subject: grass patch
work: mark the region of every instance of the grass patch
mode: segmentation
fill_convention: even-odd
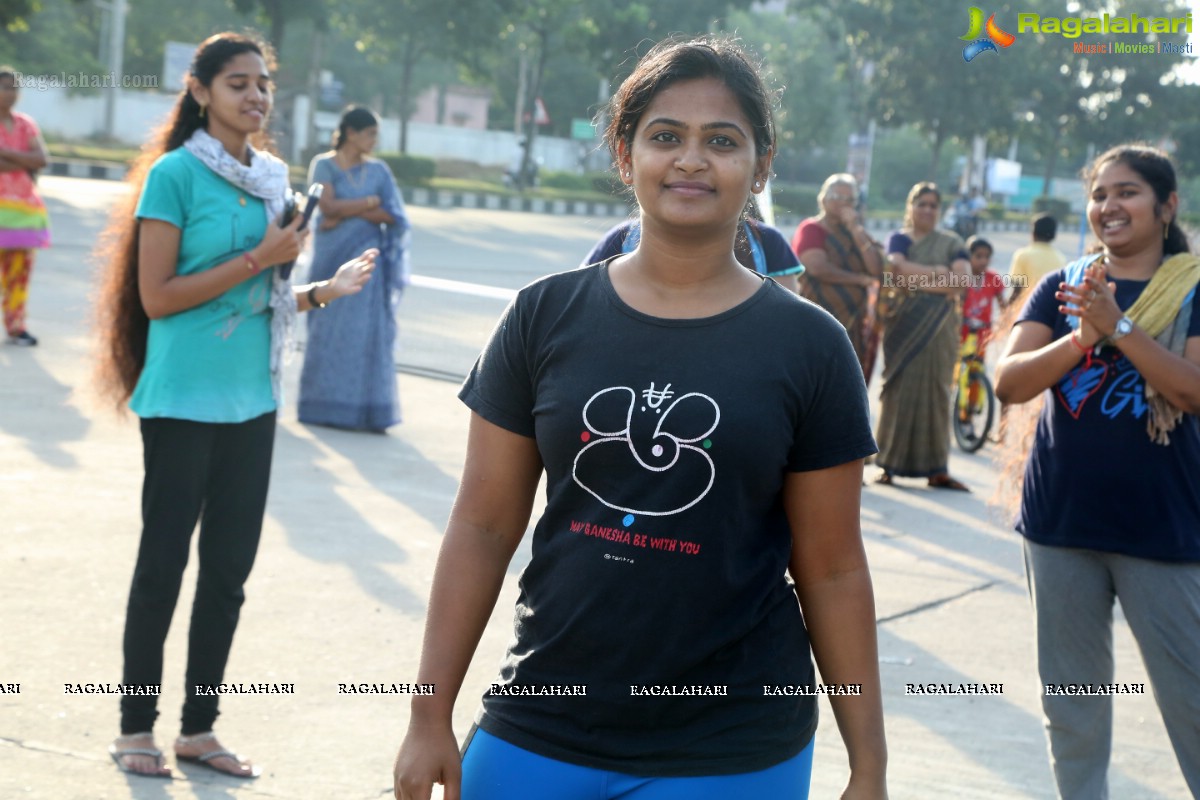
[[[130,164],[140,153],[140,149],[136,148],[85,143],[81,144],[47,142],[47,148],[51,156],[59,158],[69,158]]]

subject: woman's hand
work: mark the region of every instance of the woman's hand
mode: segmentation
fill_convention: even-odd
[[[357,258],[343,264],[328,284],[330,293],[330,299],[335,299],[358,293],[370,278],[375,268],[375,260],[380,250],[372,248],[365,251]]]
[[[281,227],[274,222],[268,222],[266,234],[260,242],[250,253],[251,258],[262,268],[266,268],[295,261],[302,249],[308,232],[300,232],[299,227],[303,219],[298,213],[288,226]]]
[[[840,800],[888,800],[888,795],[885,776],[881,773],[867,777],[860,772],[852,772],[846,788],[840,796]]]
[[[860,227],[859,215],[857,209],[850,205],[839,208],[837,212],[836,217],[840,223],[848,229],[852,230],[856,227]]]
[[[1092,347],[1114,332],[1117,324],[1124,314],[1115,301],[1115,284],[1107,281],[1106,270],[1095,262],[1086,268],[1083,281],[1075,285],[1061,283],[1055,298],[1064,304],[1059,307],[1060,314],[1080,318],[1079,342],[1086,347]]]
[[[398,800],[430,800],[433,783],[443,784],[443,800],[461,800],[461,759],[457,741],[449,724],[421,725],[411,722],[394,764],[394,797]]]

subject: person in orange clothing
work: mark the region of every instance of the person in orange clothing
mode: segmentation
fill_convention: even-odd
[[[37,125],[31,117],[12,110],[18,98],[17,74],[11,67],[0,67],[0,293],[2,297],[3,317],[9,345],[34,346],[38,341],[25,328],[25,310],[34,249],[47,247],[50,243],[48,217],[44,203],[36,190],[35,173],[46,165],[46,149]]]

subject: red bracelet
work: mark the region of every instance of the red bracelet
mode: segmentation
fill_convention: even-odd
[[[1085,355],[1084,367],[1082,371],[1076,371],[1072,379],[1072,386],[1077,385],[1079,379],[1083,372],[1091,369],[1094,357],[1093,352],[1093,348],[1088,348],[1083,345],[1081,340],[1078,339],[1078,331],[1074,331],[1069,337],[1073,346]]]
[[[263,269],[254,258],[250,255],[249,251],[242,254],[247,264],[247,268],[253,273],[257,273]]]

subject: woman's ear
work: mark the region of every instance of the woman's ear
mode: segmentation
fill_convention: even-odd
[[[1164,222],[1169,222],[1177,220],[1177,214],[1179,203],[1178,192],[1172,192],[1162,206],[1161,212]]]
[[[201,107],[206,107],[210,100],[210,94],[208,88],[190,76],[188,82],[188,90],[192,97]]]
[[[623,139],[617,143],[617,155],[615,163],[619,174],[620,180],[626,185],[632,185],[632,173],[631,156],[628,145]]]
[[[764,155],[756,159],[756,166],[752,188],[752,192],[757,194],[764,190],[771,175],[771,166],[773,162],[774,149],[771,146]]]

